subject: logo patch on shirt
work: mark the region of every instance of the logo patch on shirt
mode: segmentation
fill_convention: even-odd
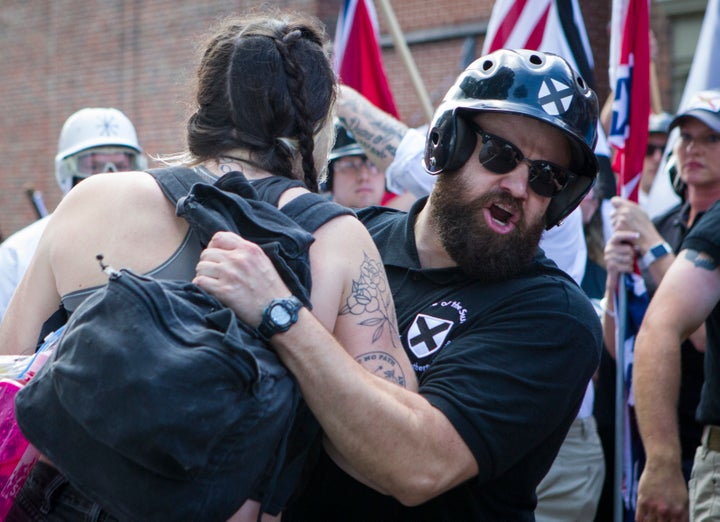
[[[407,335],[408,345],[417,358],[421,358],[432,354],[442,347],[454,323],[453,321],[439,318],[423,314],[418,314],[409,329]]]

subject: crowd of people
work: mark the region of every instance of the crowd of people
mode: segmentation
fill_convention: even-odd
[[[227,230],[216,233],[206,245],[181,216],[151,174],[132,122],[117,108],[84,108],[69,117],[60,133],[55,176],[65,196],[53,214],[8,237],[0,247],[0,354],[32,354],[47,333],[63,325],[108,278],[97,266],[98,251],[113,264],[158,279],[181,279],[218,299],[247,331],[265,342],[291,372],[304,398],[298,409],[299,427],[288,435],[290,452],[277,480],[259,475],[254,492],[237,498],[228,520],[511,520],[546,521],[611,520],[614,496],[612,431],[617,318],[615,297],[619,279],[639,266],[651,299],[636,340],[630,425],[643,443],[637,496],[628,502],[637,520],[712,520],[719,516],[717,453],[720,449],[719,355],[720,243],[716,227],[720,211],[720,90],[700,92],[680,114],[651,114],[639,203],[612,196],[597,181],[600,165],[594,151],[600,114],[596,94],[562,57],[537,51],[503,49],[477,59],[459,74],[425,128],[413,129],[369,103],[360,93],[336,81],[324,28],[316,18],[298,13],[275,11],[230,18],[209,36],[197,71],[195,104],[186,128],[187,150],[155,158],[162,167],[187,167],[210,185],[240,175],[276,213],[316,191],[343,210],[319,222],[308,251],[311,305],[300,301],[265,247]],[[105,498],[71,478],[45,454],[35,463],[6,520],[120,520]],[[673,145],[673,184],[683,202],[663,215],[651,220],[644,207],[655,176],[671,175],[661,167],[671,130],[680,135]],[[76,441],[61,437],[53,453],[78,451]],[[565,87],[555,102],[547,100],[548,85]]]

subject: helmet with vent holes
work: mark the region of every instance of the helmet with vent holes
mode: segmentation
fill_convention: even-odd
[[[566,188],[552,198],[546,214],[546,228],[552,228],[574,210],[592,186],[598,171],[598,162],[593,150],[597,140],[597,126],[599,107],[596,94],[562,57],[538,51],[502,49],[481,57],[468,66],[448,92],[435,113],[429,128],[424,156],[425,169],[432,175],[457,170],[468,160],[476,146],[477,135],[466,122],[479,112],[511,113],[537,119],[558,129],[567,137],[571,150],[570,170],[576,175]]]

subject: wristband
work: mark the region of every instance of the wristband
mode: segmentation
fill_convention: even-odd
[[[662,257],[673,252],[672,248],[671,248],[667,242],[662,242],[653,246],[638,260],[638,264],[641,269],[646,269],[652,264]]]

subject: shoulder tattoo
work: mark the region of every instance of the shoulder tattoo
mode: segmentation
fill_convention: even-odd
[[[717,268],[717,264],[713,258],[707,254],[703,252],[699,252],[691,249],[687,249],[685,254],[685,258],[689,261],[693,263],[694,266],[698,268],[702,268],[709,271],[713,271]]]

